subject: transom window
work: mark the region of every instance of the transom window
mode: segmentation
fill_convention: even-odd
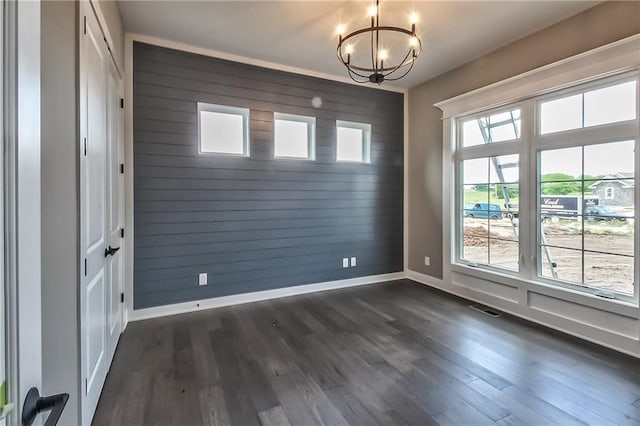
[[[638,77],[628,74],[588,83],[523,101],[519,104],[456,118],[456,221],[454,237],[455,263],[518,276],[530,282],[540,282],[583,291],[609,298],[632,300],[638,291],[638,273],[636,269],[638,212],[636,206],[638,155]]]
[[[246,156],[249,156],[249,109],[202,103],[198,103],[198,121],[199,153],[206,153]]]
[[[517,140],[520,136],[520,109],[515,109],[495,112],[491,114],[475,117],[462,122],[462,136],[463,146],[466,147],[504,141]]]
[[[370,163],[370,144],[371,124],[349,122],[345,121],[336,121],[337,130],[336,157],[337,162],[351,162]]]
[[[275,158],[303,159],[311,160],[315,160],[315,125],[316,121],[315,117],[311,117],[279,113],[274,113],[274,154]]]
[[[541,134],[546,134],[575,129],[620,122],[635,119],[637,115],[636,104],[637,80],[632,80],[596,88],[556,98],[539,103],[540,111],[540,117],[539,126]]]

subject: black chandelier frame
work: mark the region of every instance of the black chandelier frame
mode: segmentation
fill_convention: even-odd
[[[344,36],[340,34],[336,52],[338,58],[347,69],[349,77],[354,81],[358,83],[368,83],[368,82],[380,84],[384,81],[393,81],[401,79],[411,71],[417,58],[422,50],[422,44],[420,39],[416,32],[416,24],[412,22],[411,29],[407,29],[393,26],[382,26],[379,24],[380,20],[380,13],[379,0],[376,0],[376,15],[371,17],[371,26],[356,30]],[[380,32],[396,32],[406,35],[415,41],[414,45],[410,45],[409,49],[403,59],[395,65],[385,65],[384,58],[380,57]],[[347,41],[365,33],[370,33],[371,67],[351,63],[351,53],[346,52],[346,59],[342,49]],[[394,75],[399,70],[405,68],[403,73]]]

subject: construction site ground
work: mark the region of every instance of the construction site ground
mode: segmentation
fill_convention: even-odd
[[[552,261],[556,264],[557,279],[598,288],[629,294],[633,294],[634,257],[633,219],[624,222],[614,221],[610,222],[587,220],[563,219],[554,218],[543,222],[543,228]],[[463,258],[469,261],[511,269],[517,269],[519,252],[516,236],[510,220],[506,218],[495,220],[464,218],[464,237]],[[541,271],[543,277],[553,278],[545,252],[541,250],[540,256],[542,260]]]

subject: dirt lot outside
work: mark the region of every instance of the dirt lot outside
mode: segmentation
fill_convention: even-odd
[[[555,219],[544,221],[543,228],[551,259],[556,265],[557,279],[587,286],[629,294],[633,294],[634,264],[634,225],[632,219],[625,222],[599,222],[588,220],[584,222],[584,232],[582,221],[571,219]],[[511,223],[508,219],[493,220],[464,218],[464,244],[462,257],[469,261],[515,270],[518,268],[518,249],[517,238]],[[542,267],[541,276],[548,278],[553,278],[545,250],[541,250]]]

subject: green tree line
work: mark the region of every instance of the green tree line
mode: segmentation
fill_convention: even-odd
[[[582,187],[583,183],[580,176],[576,177],[562,173],[550,173],[542,175],[542,182],[548,182],[543,184],[542,193],[545,195],[581,195],[583,192]],[[498,184],[475,184],[474,190],[480,192],[486,192],[493,191],[500,200],[504,198],[502,187]],[[591,193],[589,187],[596,181],[602,178],[602,176],[598,176],[584,175],[584,193]],[[510,198],[517,198],[519,195],[518,189],[509,187],[508,194]]]

